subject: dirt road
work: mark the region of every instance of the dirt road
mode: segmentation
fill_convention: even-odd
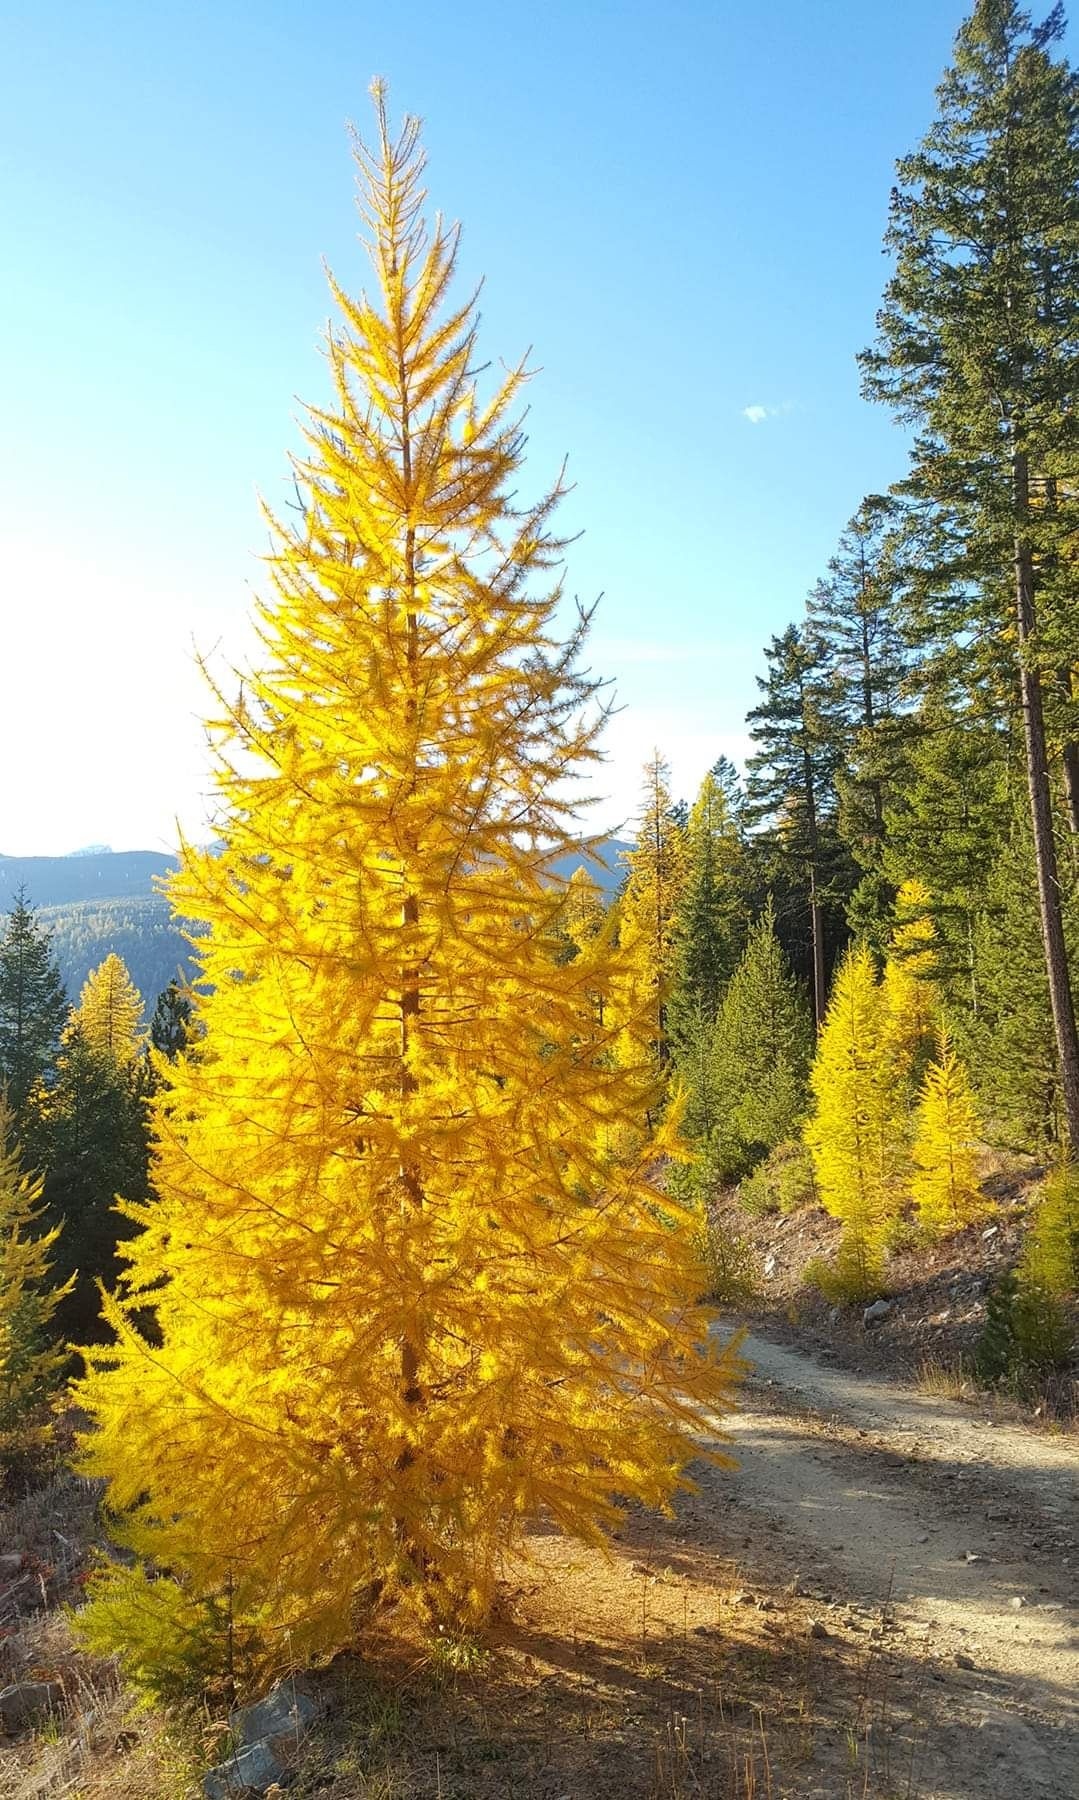
[[[897,1706],[921,1715],[924,1729],[908,1791],[949,1800],[1017,1800],[1026,1795],[1073,1800],[1079,1793],[1079,1673],[1074,1608],[1079,1561],[1079,1454],[1071,1443],[989,1420],[984,1411],[828,1368],[798,1352],[751,1336],[743,1347],[752,1367],[733,1431],[739,1474],[706,1476],[717,1504],[735,1505],[781,1531],[805,1568],[803,1591],[820,1595],[824,1631],[870,1630],[885,1635],[897,1676]],[[903,1688],[913,1683],[920,1689],[916,1705]]]

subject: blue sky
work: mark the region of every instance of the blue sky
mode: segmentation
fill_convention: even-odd
[[[640,761],[658,742],[688,795],[720,750],[739,758],[765,640],[796,614],[860,498],[899,476],[904,443],[885,415],[860,400],[854,353],[869,340],[887,266],[880,249],[894,159],[924,131],[963,6],[944,0],[675,4],[352,2],[29,4],[7,2],[0,62],[0,396],[0,520],[6,593],[0,734],[0,851],[57,853],[94,839],[122,848],[171,846],[177,819],[200,836],[206,769],[192,647],[241,660],[263,536],[255,495],[281,496],[299,401],[322,388],[318,336],[329,309],[319,260],[325,255],[346,287],[363,284],[345,120],[368,126],[370,76],[389,79],[392,108],[424,115],[432,203],[464,222],[463,275],[484,275],[484,352],[509,361],[533,345],[529,471],[538,487],[570,456],[571,592],[603,596],[592,660],[614,680],[624,709],[611,729],[605,824],[632,810]]]

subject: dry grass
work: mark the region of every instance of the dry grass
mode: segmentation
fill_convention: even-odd
[[[916,1384],[919,1392],[933,1397],[960,1401],[970,1399],[976,1390],[961,1356],[953,1353],[928,1353],[922,1357],[916,1371]]]

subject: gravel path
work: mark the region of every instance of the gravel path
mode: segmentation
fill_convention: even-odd
[[[1079,1572],[1079,1455],[1072,1444],[1011,1425],[995,1425],[975,1409],[825,1366],[799,1352],[750,1335],[742,1346],[751,1368],[733,1431],[739,1474],[704,1476],[718,1503],[731,1503],[783,1532],[829,1605],[821,1620],[827,1630],[853,1629],[880,1608],[898,1686],[920,1680],[928,1722],[919,1775],[908,1792],[950,1800],[1019,1800],[1025,1795],[1073,1800],[1079,1795],[1079,1653],[1075,1633],[1076,1576]]]

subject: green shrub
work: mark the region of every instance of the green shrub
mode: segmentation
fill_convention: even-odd
[[[811,1156],[805,1146],[798,1140],[786,1140],[774,1148],[739,1185],[739,1200],[744,1210],[755,1215],[773,1212],[790,1212],[817,1199]]]
[[[755,1252],[747,1240],[739,1234],[729,1231],[710,1214],[702,1225],[700,1251],[708,1276],[708,1289],[705,1297],[719,1305],[736,1307],[754,1304],[759,1294],[759,1274]]]
[[[806,1266],[802,1276],[805,1286],[816,1289],[832,1305],[847,1305],[864,1303],[880,1295],[882,1274],[879,1263],[869,1258],[860,1242],[848,1241],[841,1244],[834,1263],[822,1257],[815,1257]]]

